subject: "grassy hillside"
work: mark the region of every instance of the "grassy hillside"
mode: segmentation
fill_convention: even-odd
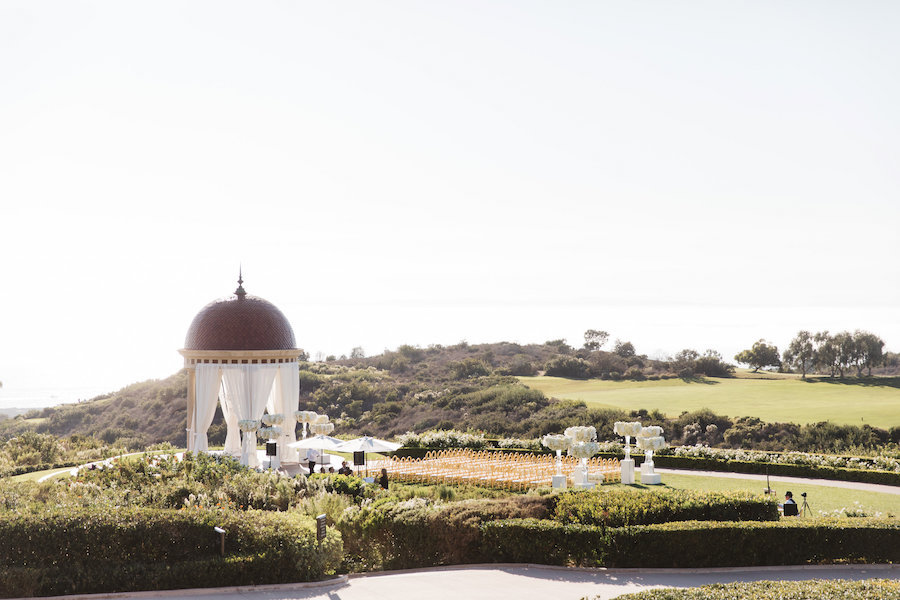
[[[543,376],[518,378],[521,382],[552,397],[584,401],[590,407],[630,410],[657,410],[669,416],[676,416],[685,411],[694,411],[707,408],[718,414],[732,417],[753,416],[768,422],[786,422],[802,424],[829,421],[839,424],[857,425],[866,424],[884,428],[900,426],[900,378],[831,380],[827,378],[812,378],[803,380],[796,376],[775,374],[762,376],[739,371],[734,379],[707,378],[694,380],[666,379],[651,381],[631,381],[577,380]]]

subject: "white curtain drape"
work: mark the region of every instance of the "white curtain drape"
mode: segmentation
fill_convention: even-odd
[[[237,457],[241,455],[241,441],[239,427],[238,423],[239,419],[235,403],[235,398],[238,392],[233,392],[229,390],[227,379],[223,375],[220,397],[220,404],[226,424],[227,430],[224,451],[226,455]]]
[[[277,365],[229,365],[224,368],[224,378],[230,393],[235,392],[231,398],[232,404],[236,410],[238,420],[259,420],[265,411],[268,398],[278,369]],[[256,431],[243,432],[241,456],[241,463],[253,467],[258,467],[260,463],[256,449]]]
[[[194,439],[192,450],[196,452],[206,452],[208,448],[207,432],[214,417],[220,385],[220,364],[198,364],[196,368],[195,379],[196,383],[194,413],[193,421],[194,425]]]
[[[273,404],[274,411],[283,414],[285,418],[278,444],[281,460],[291,462],[299,462],[298,450],[287,446],[296,441],[295,431],[296,427],[296,420],[293,413],[299,408],[299,365],[295,363],[284,363],[279,366],[278,375],[275,381]]]

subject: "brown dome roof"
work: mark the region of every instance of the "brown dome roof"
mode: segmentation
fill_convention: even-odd
[[[191,350],[285,350],[295,348],[295,338],[290,324],[282,312],[271,303],[261,298],[247,294],[240,286],[234,296],[214,301],[204,307],[194,318],[187,332],[184,349]]]

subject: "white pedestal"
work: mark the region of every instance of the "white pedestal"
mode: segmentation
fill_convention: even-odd
[[[635,484],[635,465],[633,459],[621,460],[621,484]]]
[[[553,489],[567,489],[567,476],[563,474],[558,475],[552,475],[552,485]]]
[[[579,489],[592,489],[594,488],[596,484],[592,482],[578,482],[574,484],[574,488]]]
[[[661,475],[655,473],[653,464],[645,462],[641,466],[641,483],[645,485],[657,485],[661,484]]]
[[[656,473],[641,473],[641,483],[645,485],[657,485],[661,484],[661,475]]]

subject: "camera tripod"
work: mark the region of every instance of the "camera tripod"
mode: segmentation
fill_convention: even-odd
[[[803,500],[802,504],[799,510],[802,516],[806,517],[808,512],[812,515],[812,511],[807,501],[807,495],[805,492],[801,494]]]

